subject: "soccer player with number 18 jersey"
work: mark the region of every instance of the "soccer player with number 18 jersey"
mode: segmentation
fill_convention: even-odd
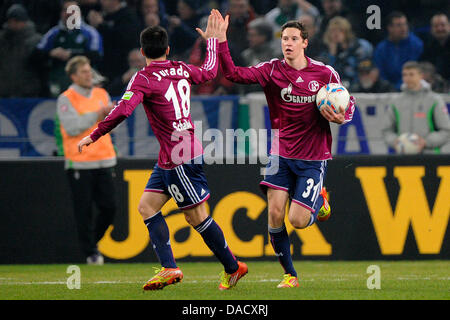
[[[161,211],[164,204],[172,197],[183,212],[187,221],[202,237],[204,241],[225,268],[218,289],[225,290],[232,288],[248,271],[246,264],[236,260],[227,244],[222,231],[206,210],[205,202],[209,197],[209,191],[202,165],[202,144],[195,138],[193,125],[190,114],[190,92],[191,84],[200,84],[212,79],[216,76],[218,68],[217,35],[222,20],[211,14],[208,19],[206,31],[196,30],[207,40],[207,52],[204,64],[200,67],[166,59],[169,52],[167,31],[160,27],[149,27],[141,33],[141,51],[146,58],[147,66],[133,76],[122,98],[117,105],[89,136],[80,141],[79,150],[97,140],[110,131],[131,114],[136,107],[142,103],[153,131],[161,146],[159,157],[142,196],[138,208],[148,229],[151,241],[162,267],[144,286],[144,290],[162,289],[166,286],[181,281],[183,276],[174,259],[170,243],[169,230]]]
[[[333,68],[306,56],[304,51],[308,44],[308,35],[302,24],[296,21],[288,22],[281,27],[281,43],[284,59],[275,59],[250,67],[236,67],[231,58],[226,39],[226,32],[229,16],[224,19],[216,9],[212,11],[222,22],[219,37],[219,55],[221,67],[224,75],[230,81],[246,84],[260,84],[265,94],[269,110],[271,125],[275,132],[272,142],[270,160],[265,172],[264,180],[259,184],[268,197],[268,226],[271,244],[284,270],[284,276],[278,288],[290,288],[299,286],[297,274],[292,262],[289,237],[284,223],[287,200],[292,199],[288,215],[289,221],[294,228],[302,229],[312,225],[316,220],[325,221],[330,217],[330,211],[326,191],[323,186],[328,160],[332,159],[331,152],[332,137],[329,122],[341,124],[350,121],[353,116],[355,98],[351,97],[348,109],[337,114],[327,105],[318,110],[315,99],[317,93],[321,87],[329,83],[340,83],[339,75]]]

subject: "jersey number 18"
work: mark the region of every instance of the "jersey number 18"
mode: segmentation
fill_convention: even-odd
[[[166,100],[172,103],[174,108],[176,119],[177,121],[183,117],[188,117],[190,113],[190,85],[186,79],[181,79],[177,85],[178,97],[176,92],[172,81],[165,95]],[[179,98],[181,101],[181,106],[180,108]]]

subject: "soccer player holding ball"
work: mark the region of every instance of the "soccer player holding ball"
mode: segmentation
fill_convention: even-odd
[[[212,13],[222,20],[218,37],[219,43],[219,56],[222,70],[226,78],[231,81],[244,84],[260,84],[264,91],[269,109],[272,129],[278,130],[272,140],[271,153],[264,179],[260,184],[268,199],[268,226],[271,244],[284,270],[284,276],[278,288],[290,288],[299,286],[297,273],[293,266],[290,250],[290,242],[284,223],[287,200],[292,199],[287,218],[294,228],[301,229],[310,226],[317,220],[324,221],[330,216],[330,207],[328,203],[326,191],[323,186],[328,161],[332,158],[331,153],[332,137],[329,122],[342,124],[352,120],[354,108],[354,97],[350,98],[348,107],[334,111],[327,103],[317,109],[315,98],[320,88],[330,83],[340,83],[339,75],[333,68],[306,56],[304,51],[308,44],[308,36],[302,24],[296,21],[289,21],[281,27],[281,43],[284,60],[275,59],[250,67],[239,67],[235,66],[230,55],[226,35],[229,16],[223,17],[216,9]]]
[[[196,139],[190,113],[190,85],[203,83],[214,78],[218,71],[217,35],[223,20],[211,14],[208,19],[206,31],[198,30],[207,40],[207,52],[204,63],[200,68],[183,62],[166,60],[169,53],[167,32],[159,26],[146,28],[141,34],[141,51],[146,59],[147,66],[138,72],[132,77],[122,98],[117,105],[92,133],[79,142],[79,151],[82,152],[83,147],[95,142],[122,122],[142,102],[153,131],[161,146],[158,160],[141,198],[138,210],[141,214],[148,229],[151,241],[162,267],[144,286],[144,290],[155,290],[182,281],[183,275],[174,258],[170,244],[169,230],[161,211],[165,203],[172,197],[183,212],[187,221],[202,237],[204,241],[225,268],[218,289],[225,290],[232,288],[248,271],[246,264],[236,260],[226,242],[222,231],[211,216],[207,214],[205,202],[209,197],[209,190],[202,167],[203,151],[201,143]]]

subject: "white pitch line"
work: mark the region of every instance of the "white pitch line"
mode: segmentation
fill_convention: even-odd
[[[0,281],[0,286],[3,285],[64,285],[67,283],[64,281],[44,281],[22,282],[6,282]],[[81,280],[81,284],[138,284],[145,283],[145,281],[93,281],[95,282],[89,281],[85,281]],[[192,280],[184,279],[183,283],[215,283],[219,281],[219,279],[211,280]],[[245,279],[245,282],[255,283],[266,282],[277,282],[282,281],[279,279],[269,279],[253,280],[249,280]],[[300,280],[307,282],[315,280],[313,279],[308,279],[306,280]]]
[[[4,281],[5,278],[0,279],[0,286],[3,285],[66,285],[66,281],[34,281],[30,282],[10,281]],[[82,281],[82,284],[92,284],[96,285],[107,284],[141,284],[146,282],[144,281],[122,281]],[[185,284],[194,283],[216,283],[219,279],[191,280],[185,278],[184,281]],[[245,282],[253,283],[276,282],[282,281],[279,279],[257,279],[259,280],[244,279]],[[397,280],[404,281],[433,280],[429,277],[417,278],[415,277],[397,277],[396,281]],[[321,279],[318,281],[331,282],[336,282],[351,281],[355,279],[343,278],[336,278],[334,279]],[[310,282],[317,281],[314,279],[301,279],[300,277],[300,282]],[[450,277],[439,277],[435,280],[450,280]]]

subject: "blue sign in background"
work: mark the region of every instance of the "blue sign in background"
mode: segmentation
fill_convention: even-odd
[[[18,99],[0,99],[0,157],[14,158],[19,157],[51,156],[56,155],[56,146],[54,135],[56,100],[50,99],[16,98]],[[393,153],[385,145],[380,134],[380,122],[384,111],[385,103],[374,95],[370,95],[370,98],[361,98],[356,100],[363,104],[357,106],[352,122],[337,127],[334,137],[334,146],[333,154],[341,155],[364,154],[380,154]],[[112,135],[120,156],[141,156],[156,159],[159,148],[158,143],[149,125],[143,109],[140,105],[126,121],[113,131]],[[225,96],[203,97],[196,96],[191,98],[191,115],[194,122],[201,121],[203,132],[208,129],[219,129],[225,136],[225,129],[239,129],[238,110],[241,96]],[[270,135],[270,123],[267,105],[263,103],[262,108],[257,112],[262,112],[262,122],[259,129],[269,129],[266,134]],[[450,98],[445,99],[450,113]],[[267,147],[268,152],[270,148],[270,142]],[[443,152],[449,152],[447,147]],[[250,112],[249,117],[253,116]]]
[[[56,105],[56,99],[38,99],[24,98],[22,99],[0,99],[0,156],[15,157],[51,156],[56,154],[56,145],[54,136]],[[238,128],[238,116],[239,96],[226,96],[224,97],[192,97],[191,102],[191,114],[193,121],[202,120],[203,130],[214,128],[221,130]],[[117,133],[113,134],[113,138],[119,145],[127,147],[119,150],[122,156],[132,156],[137,154],[136,142],[143,138],[154,137],[150,125],[144,134],[138,127],[141,119],[136,119],[141,117],[147,120],[141,105],[135,111],[121,126],[125,126],[125,131],[119,131],[127,136]]]

